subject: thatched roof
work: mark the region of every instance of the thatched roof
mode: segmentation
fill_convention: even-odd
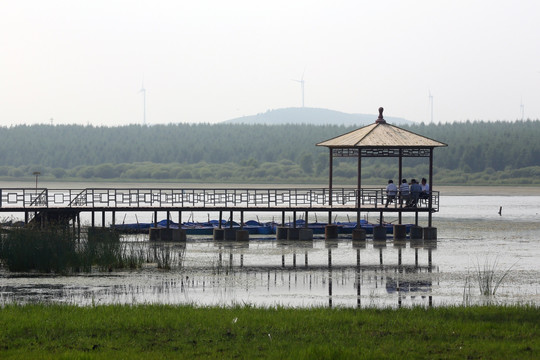
[[[416,134],[412,132],[387,123],[382,116],[382,107],[379,110],[379,117],[375,123],[366,126],[350,132],[316,144],[318,146],[324,146],[332,148],[367,147],[371,148],[387,147],[394,148],[421,148],[442,147],[447,146],[447,144]]]

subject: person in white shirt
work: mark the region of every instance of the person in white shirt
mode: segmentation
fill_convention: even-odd
[[[427,199],[429,198],[430,188],[428,183],[427,185],[427,180],[424,178],[422,178],[421,183],[422,191],[420,195],[420,199]]]
[[[400,207],[402,207],[404,201],[407,206],[407,204],[409,200],[409,186],[406,179],[402,179],[401,186],[400,184],[399,190],[400,194],[399,195],[400,203]]]
[[[385,207],[388,207],[388,204],[393,202],[396,198],[397,192],[397,187],[393,182],[393,180],[388,180],[388,184],[386,188],[387,197],[386,200]]]

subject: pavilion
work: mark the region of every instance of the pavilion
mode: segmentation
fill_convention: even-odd
[[[437,141],[387,123],[383,117],[383,108],[379,107],[379,117],[374,123],[322,142],[315,145],[329,148],[329,191],[332,192],[333,182],[333,159],[343,157],[356,157],[358,161],[357,184],[358,196],[361,197],[361,172],[362,158],[371,157],[398,158],[398,178],[402,179],[402,168],[403,158],[410,157],[418,157],[429,158],[429,180],[430,192],[433,192],[433,148],[447,146],[447,144]],[[427,205],[428,217],[428,227],[432,227],[432,196],[429,196]],[[392,211],[399,211],[399,224],[401,224],[402,209],[396,209]],[[360,199],[358,199],[358,207],[360,208]],[[330,197],[330,207],[333,201]]]

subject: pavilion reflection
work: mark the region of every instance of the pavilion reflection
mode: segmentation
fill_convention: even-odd
[[[298,297],[305,291],[309,292],[324,285],[327,290],[327,303],[329,307],[335,306],[337,298],[341,304],[344,299],[349,300],[353,295],[356,299],[356,307],[362,307],[362,302],[366,300],[364,294],[375,294],[383,288],[387,295],[396,295],[397,305],[401,307],[403,299],[408,296],[412,299],[419,297],[423,299],[428,298],[428,306],[432,305],[431,289],[432,285],[431,277],[422,275],[431,273],[433,269],[432,252],[437,246],[436,241],[425,242],[421,240],[388,242],[384,241],[364,241],[328,240],[320,242],[292,241],[284,241],[274,242],[275,248],[280,250],[280,261],[276,262],[269,257],[263,260],[255,251],[249,251],[251,242],[214,243],[219,253],[219,259],[223,258],[222,252],[227,252],[229,256],[229,267],[238,272],[244,272],[256,278],[257,274],[264,274],[247,286],[246,291],[257,290],[259,282],[263,281],[268,292],[285,287],[287,291],[299,291]],[[257,257],[259,261],[255,264],[245,265],[244,256]],[[408,255],[414,252],[414,261],[404,260],[405,251]],[[299,264],[297,258],[299,254],[303,256],[305,262]],[[422,252],[427,252],[427,264],[421,257]],[[234,257],[240,257],[240,263],[233,261]],[[339,261],[335,261],[334,255],[339,255]],[[356,253],[356,259],[350,255]],[[354,292],[350,292],[351,284]]]

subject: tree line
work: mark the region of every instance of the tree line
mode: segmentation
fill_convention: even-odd
[[[0,127],[0,177],[4,179],[19,179],[31,177],[34,170],[51,179],[98,179],[211,181],[290,182],[325,182],[328,172],[328,149],[314,146],[319,142],[356,129],[352,126],[295,124],[279,125],[202,124],[169,124],[150,126],[132,125],[115,127],[70,125],[27,125]],[[435,150],[435,171],[445,182],[506,183],[538,183],[540,172],[540,120],[510,122],[485,122],[481,121],[446,124],[418,124],[400,126],[405,129],[450,145]],[[363,163],[363,178],[379,181],[396,176],[395,160],[367,158]],[[344,158],[335,165],[334,174],[338,180],[349,183],[356,174],[356,163]],[[405,159],[404,166],[416,177],[427,175],[426,159]]]

